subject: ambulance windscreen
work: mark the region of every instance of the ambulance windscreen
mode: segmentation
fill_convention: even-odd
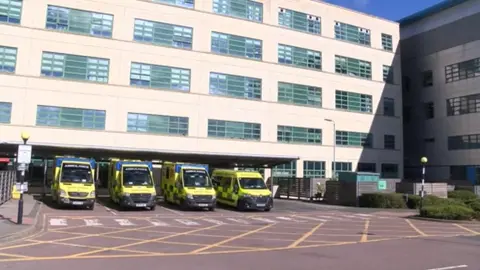
[[[261,178],[239,178],[240,186],[244,189],[267,189],[267,188],[263,179]]]
[[[148,186],[153,185],[149,169],[146,167],[127,167],[123,168],[123,185],[126,186]]]
[[[202,169],[183,169],[183,178],[184,186],[187,187],[212,187],[211,182],[206,171]]]
[[[91,173],[91,168],[89,165],[81,164],[63,164],[62,167],[62,173],[61,180],[59,181],[66,183],[92,183],[93,179]]]

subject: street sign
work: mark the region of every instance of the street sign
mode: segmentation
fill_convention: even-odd
[[[385,190],[387,187],[387,182],[383,180],[379,180],[381,181],[378,181],[377,186],[378,186],[378,190]]]
[[[24,182],[23,184],[17,182],[15,187],[17,191],[17,192],[24,193],[22,192],[27,192],[28,190],[28,182]]]
[[[17,163],[29,164],[31,163],[32,147],[31,145],[19,145],[18,149],[17,158]]]

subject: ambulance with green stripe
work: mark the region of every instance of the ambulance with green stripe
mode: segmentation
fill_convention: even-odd
[[[180,205],[183,209],[194,208],[207,208],[211,211],[214,211],[216,204],[216,194],[212,183],[208,173],[208,165],[168,162],[163,162],[162,169],[161,178],[165,201],[169,203]]]
[[[215,169],[212,173],[212,177],[217,195],[217,200],[219,203],[235,207],[240,210],[249,210],[247,209],[269,211],[273,208],[273,199],[271,191],[268,189],[262,176],[259,172],[252,172],[222,169]]]
[[[54,160],[52,168],[53,172],[52,171],[53,178],[51,184],[51,193],[53,202],[60,206],[79,206],[93,210],[94,208],[96,195],[95,192],[94,176],[96,162],[92,159],[71,157],[56,156]]]
[[[112,159],[110,162],[108,186],[110,197],[113,202],[124,208],[147,208],[153,211],[156,207],[156,191],[153,180],[153,165],[151,161],[126,160]]]

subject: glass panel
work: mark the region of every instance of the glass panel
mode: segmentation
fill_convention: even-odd
[[[395,116],[395,105],[394,100],[393,98],[389,98],[385,97],[383,100],[384,104],[383,102],[384,109],[383,111],[385,116]]]
[[[365,112],[372,113],[372,96],[370,95],[362,94],[351,92],[336,90],[335,104],[337,109],[343,109],[349,111],[361,112]]]
[[[262,41],[260,40],[220,33],[212,32],[211,39],[211,48],[212,52],[221,54],[225,54],[235,56],[260,60],[262,59]]]
[[[323,161],[304,161],[303,164],[304,164],[303,171],[304,177],[309,178],[325,178],[325,162]]]
[[[472,95],[464,96],[452,98],[446,100],[447,112],[447,116],[461,115],[466,114],[479,113],[480,111],[480,94],[474,94]]]
[[[0,46],[0,72],[3,72],[14,73],[16,69],[17,48],[10,47]]]
[[[282,8],[279,8],[278,19],[279,25],[287,27],[296,30],[316,34],[321,34],[321,21],[320,17]]]
[[[157,22],[135,19],[134,34],[134,40],[153,44],[157,44],[172,47],[188,49],[192,49],[193,35],[193,29],[189,27]]]
[[[468,134],[470,135],[466,135],[452,136],[448,137],[448,150],[469,150],[480,149],[480,134]]]
[[[282,64],[290,65],[307,68],[322,70],[322,65],[321,52],[317,51],[314,51],[302,48],[295,47],[281,44],[278,44],[278,62]]]
[[[349,76],[356,77],[371,79],[371,63],[369,62],[357,59],[340,56],[335,55],[335,73],[345,74]]]
[[[480,76],[480,58],[473,59],[458,63],[445,66],[445,73],[446,83],[473,78]]]
[[[370,46],[371,40],[370,34],[370,30],[368,29],[362,28],[352,25],[344,23],[339,22],[335,22],[335,38],[337,39],[344,40],[355,43],[363,45],[367,45]]]
[[[225,74],[214,73],[210,73],[210,88],[209,93],[213,95],[217,95],[235,97],[241,98],[261,100],[262,88],[262,83],[261,79],[252,78]]]
[[[158,89],[165,89],[185,91],[190,91],[190,70],[186,69],[171,67],[154,65],[139,63],[132,62],[131,66],[130,79],[130,85],[134,85]]]
[[[234,17],[243,18],[251,21],[262,22],[263,20],[263,4],[258,2],[247,0],[213,0],[213,10],[215,13],[222,14]]]
[[[390,66],[383,65],[383,81],[387,83],[391,84],[395,83],[393,81],[394,77],[393,68]]]
[[[36,126],[42,126],[63,127],[70,128],[91,129],[104,130],[105,128],[105,124],[106,112],[103,110],[97,110],[73,108],[61,107],[46,106],[38,105],[37,109]]]
[[[399,174],[398,173],[398,164],[381,164],[381,178],[398,178]]]
[[[10,123],[11,119],[11,115],[12,103],[6,102],[0,102],[0,123]]]
[[[140,132],[162,134],[170,134],[188,136],[188,117],[167,116],[161,115],[138,114],[136,113],[128,113],[127,132]]]
[[[20,24],[22,8],[22,5],[23,1],[21,0],[0,0],[0,22],[3,22],[15,24]]]
[[[296,161],[291,161],[293,162],[285,164],[274,166],[272,170],[272,177],[296,177]]]
[[[208,119],[208,137],[230,138],[232,139],[255,140],[259,141],[261,136],[261,125],[256,123],[237,122],[231,121],[216,120]]]
[[[384,148],[387,149],[395,149],[395,136],[393,135],[384,135]]]
[[[112,37],[113,15],[73,9],[49,5],[47,9],[46,28],[69,32],[101,37]]]
[[[392,40],[392,36],[387,34],[383,34],[382,32],[382,48],[387,51],[392,51],[393,49]]]
[[[292,104],[313,106],[318,107],[322,107],[322,88],[317,87],[290,83],[278,82],[278,101],[280,102]]]
[[[189,8],[194,8],[194,0],[151,0],[152,2],[161,3],[172,5]]]
[[[322,129],[308,128],[288,126],[278,126],[277,133],[277,141],[280,142],[294,143],[311,144],[322,144]]]
[[[84,56],[47,52],[43,52],[42,59],[41,73],[43,76],[65,78],[65,79],[78,80],[91,81],[103,83],[108,83],[109,64],[109,60],[107,59]]]
[[[351,132],[349,131],[336,131],[336,145],[345,146],[356,146],[368,148],[373,148],[373,135],[370,133]]]

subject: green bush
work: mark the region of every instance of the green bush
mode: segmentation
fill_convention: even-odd
[[[449,192],[448,193],[448,198],[453,199],[459,200],[464,202],[477,199],[477,195],[471,191],[467,190],[457,190]]]
[[[464,205],[461,201],[453,199],[442,198],[432,195],[428,195],[424,197],[424,201],[423,202],[424,206],[437,205],[445,204],[454,205]],[[419,209],[420,207],[421,197],[418,195],[411,195],[409,194],[407,198],[404,199],[408,200],[406,202],[408,208],[413,209]]]
[[[469,207],[475,212],[475,216],[474,217],[478,220],[480,220],[480,199],[478,198],[476,198],[476,199],[465,202],[465,204]]]
[[[474,217],[475,213],[472,209],[468,207],[463,205],[445,204],[441,204],[437,205],[433,205],[425,206],[420,212],[420,216],[430,218],[450,220],[470,220]]]
[[[378,208],[407,208],[404,198],[403,200],[403,194],[395,193],[368,193],[362,194],[359,198],[359,207]]]
[[[408,194],[408,197],[405,197],[406,201],[406,204],[408,208],[412,209],[416,209],[420,207],[421,196],[417,195],[414,195]]]

